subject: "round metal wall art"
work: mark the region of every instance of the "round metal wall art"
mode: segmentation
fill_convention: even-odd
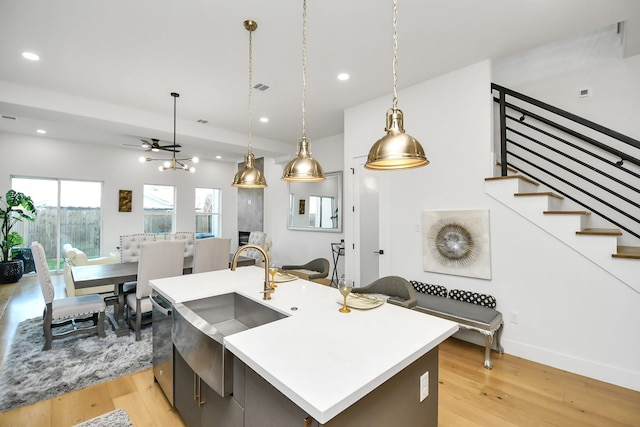
[[[423,265],[424,271],[491,279],[489,224],[488,210],[474,210],[472,211],[441,211],[423,212],[423,222],[422,226],[423,238]]]

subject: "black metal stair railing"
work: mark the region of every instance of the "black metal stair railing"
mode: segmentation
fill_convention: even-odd
[[[499,105],[500,135],[500,153],[501,175],[506,177],[509,166],[544,185],[635,237],[640,239],[640,141],[558,108],[496,84],[491,84],[494,100]]]

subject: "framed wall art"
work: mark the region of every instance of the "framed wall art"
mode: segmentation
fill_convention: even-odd
[[[118,208],[119,212],[131,212],[132,208],[132,190],[119,190],[119,197]]]
[[[489,210],[462,210],[458,211],[431,211],[422,213],[423,267],[424,271],[478,278],[491,279],[491,261],[489,219]]]

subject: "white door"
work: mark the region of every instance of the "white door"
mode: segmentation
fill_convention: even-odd
[[[352,163],[354,178],[354,219],[355,243],[354,254],[359,263],[355,269],[354,286],[365,286],[379,278],[380,262],[381,251],[379,233],[379,214],[380,210],[379,201],[379,171],[373,171],[363,168],[367,157],[355,157]]]

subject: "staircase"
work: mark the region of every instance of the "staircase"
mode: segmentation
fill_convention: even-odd
[[[623,234],[619,229],[592,227],[591,212],[577,209],[562,196],[542,188],[538,182],[519,174],[485,178],[485,192],[491,197],[528,220],[618,279],[640,294],[640,247],[618,245],[618,240]],[[518,173],[511,168],[510,172]]]

